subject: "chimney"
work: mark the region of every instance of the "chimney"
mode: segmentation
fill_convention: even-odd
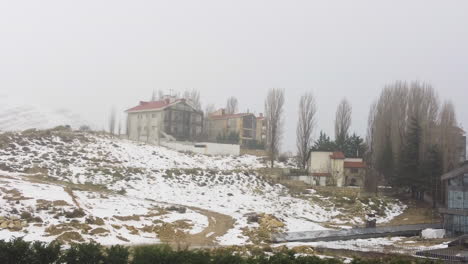
[[[221,109],[221,115],[224,116],[225,114],[225,109],[223,109],[225,108]]]

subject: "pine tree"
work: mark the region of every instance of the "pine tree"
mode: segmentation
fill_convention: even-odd
[[[421,170],[420,148],[421,142],[421,128],[417,119],[418,118],[412,118],[406,134],[406,144],[403,149],[401,155],[400,161],[399,163],[400,167],[398,175],[396,185],[400,187],[410,187],[413,197],[416,198],[415,195],[425,190],[424,176]]]
[[[337,148],[334,142],[330,140],[330,137],[326,135],[322,130],[320,133],[320,134],[319,138],[316,140],[312,149],[314,151],[333,151],[337,150]]]

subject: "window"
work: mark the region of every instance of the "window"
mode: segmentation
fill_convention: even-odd
[[[359,173],[359,170],[356,168],[351,168],[351,173],[355,174]]]

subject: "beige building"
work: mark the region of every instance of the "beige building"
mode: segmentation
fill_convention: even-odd
[[[336,186],[341,187],[345,185],[344,169],[344,163],[345,157],[342,152],[326,152],[312,151],[309,160],[309,172],[311,176],[316,178],[317,185],[332,185]]]
[[[251,113],[225,114],[224,108],[209,115],[206,121],[206,129],[208,140],[214,142],[222,142],[226,143],[239,144],[242,146],[248,146],[256,143],[257,139],[257,119],[255,115]]]
[[[359,158],[346,158],[342,152],[328,152],[312,151],[309,160],[309,169],[310,177],[312,177],[314,185],[321,185],[319,186],[331,185],[339,187],[348,186],[363,186],[367,170],[367,166],[363,160]]]
[[[127,110],[127,134],[129,139],[137,141],[141,141],[150,143],[159,144],[161,139],[185,141],[195,141],[202,135],[203,121],[203,113],[197,110],[184,99],[177,99],[168,97],[163,100],[158,101],[146,102],[141,101],[139,105]]]
[[[363,159],[357,158],[353,159],[349,158],[351,159],[346,158],[344,161],[344,170],[345,180],[346,186],[363,186],[364,184],[366,174],[367,170],[367,166]]]
[[[267,138],[266,137],[266,120],[262,113],[261,112],[257,118],[256,129],[256,138],[257,142],[263,145],[267,144],[266,143]]]

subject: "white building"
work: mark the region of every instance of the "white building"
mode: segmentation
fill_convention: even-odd
[[[127,110],[127,135],[129,139],[148,143],[159,144],[161,139],[185,141],[194,141],[200,137],[202,133],[203,119],[203,113],[197,110],[184,99],[176,99],[167,97],[163,100],[147,102],[142,101],[139,105]]]

